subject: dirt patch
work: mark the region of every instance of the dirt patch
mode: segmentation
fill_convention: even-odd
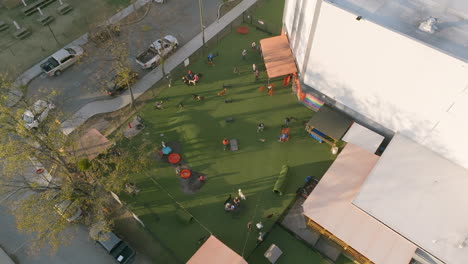
[[[190,177],[186,179],[179,177],[180,179],[180,186],[182,191],[186,194],[193,194],[200,190],[204,185],[206,182],[206,180],[200,181],[199,178],[202,175],[206,177],[206,175],[202,173],[194,171],[192,171],[192,173]]]
[[[172,153],[177,153],[181,155],[181,159],[179,163],[179,164],[184,165],[185,165],[185,162],[181,153],[182,149],[182,145],[178,142],[174,141],[175,142],[165,142],[166,146],[169,146],[172,150],[171,154]],[[168,159],[168,155],[161,155],[159,152],[159,150],[157,150],[154,155],[156,160],[159,161],[170,164],[172,166],[175,168],[178,165],[169,163]]]
[[[200,181],[200,176],[207,176],[202,172],[192,171],[189,166],[186,163],[182,157],[181,161],[177,164],[172,164],[168,162],[168,155],[160,155],[158,151],[154,155],[156,161],[170,164],[174,168],[174,172],[177,176],[177,171],[176,169],[178,165],[180,165],[180,169],[190,169],[191,171],[191,175],[189,178],[185,178],[179,177],[180,185],[182,191],[186,194],[193,194],[200,190],[203,186],[207,180]],[[183,158],[182,151],[182,146],[180,142],[173,141],[175,142],[167,142],[165,145],[171,147],[173,153],[179,153]]]

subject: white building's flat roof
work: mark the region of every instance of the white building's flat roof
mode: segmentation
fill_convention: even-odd
[[[428,44],[461,60],[468,61],[468,1],[464,0],[327,0],[327,1],[353,13],[362,16],[363,19],[374,22],[392,30],[396,31]],[[437,25],[438,30],[432,34],[420,31],[418,28],[420,23],[430,17],[434,17],[438,19]]]
[[[375,153],[385,137],[367,128],[356,123],[353,124],[342,139],[343,141],[354,144],[370,152],[371,153]]]
[[[434,256],[448,264],[468,264],[468,209],[468,170],[444,158],[424,147],[397,133],[390,143],[361,188],[353,203],[360,208]]]
[[[392,230],[388,228],[352,204],[352,202],[369,173],[378,161],[379,157],[349,142],[341,152],[304,203],[303,205],[304,215],[308,217],[375,263],[380,264],[408,264],[415,252],[416,246]]]

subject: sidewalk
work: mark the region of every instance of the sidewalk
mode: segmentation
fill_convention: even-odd
[[[17,87],[24,85],[27,85],[30,81],[36,77],[41,74],[41,70],[40,65],[48,59],[48,57],[43,60],[26,71],[17,78],[14,82],[14,86]],[[103,23],[104,25],[113,24],[118,22],[127,16],[147,3],[152,0],[137,0],[134,4],[127,7],[113,16]],[[78,45],[80,46],[86,44],[88,41],[88,33],[86,33],[81,36],[75,40],[63,47],[75,46]]]
[[[73,115],[71,119],[67,120],[62,123],[62,130],[64,134],[68,135],[92,116],[103,113],[113,112],[130,104],[131,100],[129,92],[128,91],[117,98],[110,100],[94,101],[84,106]],[[213,23],[205,29],[205,37],[206,43],[250,7],[258,1],[256,0],[244,0],[217,21]],[[170,72],[196,51],[202,46],[202,34],[200,33],[186,44],[176,51],[171,57],[166,60],[165,66],[166,72]],[[146,75],[137,83],[133,87],[133,92],[135,99],[140,96],[149,89],[163,77],[162,71],[160,67],[158,67]]]

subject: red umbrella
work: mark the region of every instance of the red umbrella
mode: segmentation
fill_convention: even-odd
[[[181,169],[180,176],[181,177],[186,179],[189,178],[191,175],[191,171],[188,169],[183,169],[182,171]]]
[[[168,161],[173,164],[176,164],[180,162],[181,158],[181,156],[180,155],[176,153],[173,153],[168,156]]]

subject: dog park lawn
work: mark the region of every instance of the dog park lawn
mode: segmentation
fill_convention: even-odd
[[[204,237],[211,233],[246,259],[255,248],[258,234],[253,227],[250,233],[246,226],[249,221],[255,223],[262,221],[265,231],[269,230],[295,197],[296,190],[304,184],[304,179],[309,175],[320,179],[334,159],[327,144],[320,144],[308,136],[304,129],[304,124],[315,113],[298,102],[290,87],[282,87],[282,80],[274,81],[274,96],[269,96],[257,88],[262,85],[266,86],[266,76],[260,53],[250,49],[250,43],[269,36],[250,27],[250,33],[246,35],[231,34],[220,41],[218,46],[209,52],[219,52],[219,56],[214,59],[216,66],[210,66],[202,59],[192,63],[188,68],[203,75],[199,84],[195,86],[187,86],[180,81],[180,75],[170,88],[166,88],[138,113],[146,127],[140,134],[130,140],[123,140],[117,143],[130,149],[137,155],[150,154],[153,158],[152,167],[148,172],[130,176],[140,190],[136,197],[121,194],[122,198],[131,209],[144,223],[150,232],[165,244],[182,261],[187,261],[200,246]],[[206,176],[206,183],[200,186],[195,178],[195,184],[189,185],[177,176],[173,167],[157,158],[156,149],[160,148],[161,141],[177,146],[185,164],[193,170]],[[241,202],[239,212],[224,212],[224,202],[229,195],[236,196],[240,188],[248,199]],[[285,164],[291,167],[284,194],[280,196],[272,191],[281,168]],[[296,117],[290,124],[291,132],[289,142],[277,142],[285,117]],[[221,141],[224,137],[238,140],[239,150],[235,152],[224,151]],[[189,223],[181,221],[176,212],[181,210],[190,214],[195,218]],[[252,72],[253,62],[261,69],[261,81],[256,81]],[[153,103],[164,100],[164,110],[156,110]],[[258,123],[265,123],[264,133],[256,133]],[[223,84],[228,86],[225,96],[218,96]],[[244,48],[248,50],[246,61],[242,60],[241,52]],[[193,100],[192,93],[205,97],[202,101]],[[241,70],[240,74],[233,74],[234,65]],[[232,117],[234,122],[225,122]],[[226,99],[233,101],[225,104]],[[177,105],[184,104],[182,109]]]

